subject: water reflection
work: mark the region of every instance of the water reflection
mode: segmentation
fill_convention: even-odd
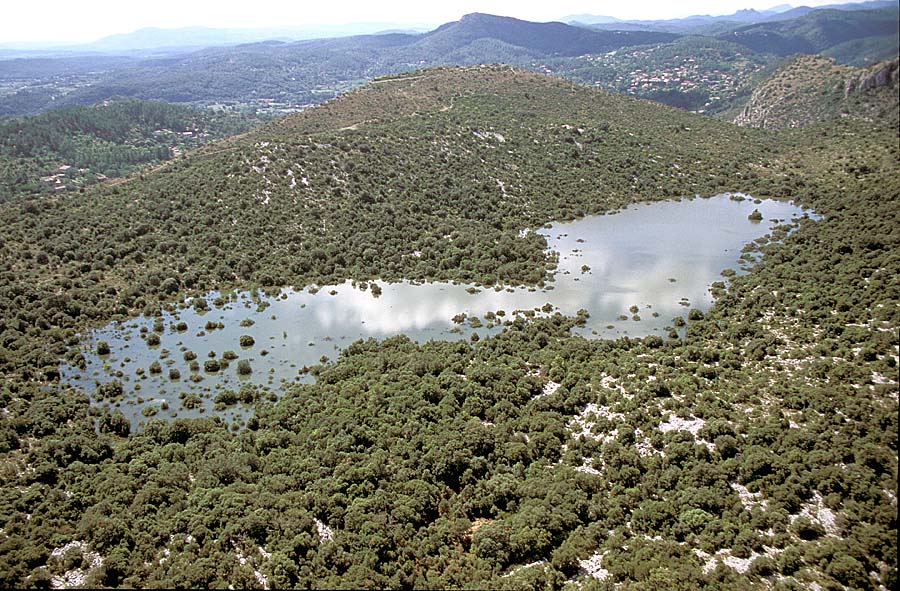
[[[708,288],[726,268],[738,269],[742,246],[769,232],[776,222],[802,213],[791,203],[739,201],[720,196],[714,198],[636,205],[614,215],[592,217],[539,230],[559,257],[559,268],[549,289],[475,289],[468,285],[437,283],[421,284],[372,282],[382,289],[379,297],[350,283],[323,287],[316,292],[287,290],[274,299],[239,292],[225,305],[201,314],[192,308],[163,314],[159,345],[148,345],[146,336],[154,332],[154,319],[139,318],[93,331],[85,340],[86,370],[61,367],[62,379],[91,393],[97,381],[122,380],[127,397],[118,406],[135,424],[155,411],[159,417],[196,416],[213,410],[215,396],[226,389],[237,390],[244,381],[271,388],[305,378],[301,368],[335,357],[344,346],[360,338],[381,338],[403,333],[415,340],[468,338],[473,331],[485,336],[518,311],[535,311],[550,303],[554,309],[573,316],[582,308],[590,313],[589,322],[580,332],[588,336],[610,337],[662,334],[675,316],[686,316],[689,306],[705,310],[713,303]],[[252,373],[238,376],[236,359],[221,371],[204,371],[204,360],[221,360],[228,350],[250,363]],[[501,311],[499,319],[483,321],[478,328],[452,322],[454,316],[480,317]],[[98,340],[109,342],[111,355],[100,357],[93,353]],[[242,415],[240,406],[219,411],[227,420]],[[756,208],[764,215],[763,223],[752,223],[747,216]],[[256,343],[251,347],[240,347],[240,335],[252,335]],[[184,353],[194,352],[199,368],[193,370]],[[196,408],[183,408],[190,395],[196,397]],[[188,330],[178,331],[178,322],[187,323]],[[148,370],[157,361],[162,372]],[[176,379],[169,378],[172,368],[179,373]],[[209,302],[221,294],[210,294]],[[632,306],[637,306],[637,321]]]

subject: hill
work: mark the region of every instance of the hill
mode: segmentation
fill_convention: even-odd
[[[894,0],[871,0],[864,2],[841,3],[815,7],[801,6],[793,8],[787,4],[776,6],[766,10],[742,9],[727,15],[697,15],[681,18],[657,20],[622,20],[586,15],[579,15],[561,19],[572,24],[583,23],[597,29],[610,30],[616,28],[623,30],[663,31],[688,35],[715,35],[733,30],[738,27],[750,24],[792,20],[818,10],[826,9],[844,11],[891,9],[898,9],[898,2]]]
[[[819,56],[800,56],[791,60],[757,88],[742,112],[734,121],[739,125],[776,129],[805,126],[816,122],[829,121],[844,117],[886,121],[896,123],[898,99],[898,60],[879,63],[864,69],[843,66],[830,59]]]
[[[790,19],[805,15],[816,10],[837,10],[852,11],[865,10],[896,9],[900,3],[896,0],[869,0],[860,2],[841,3],[829,4],[813,7],[803,5],[791,8],[787,5],[784,6],[788,8],[775,14],[769,14],[765,20],[773,21]]]
[[[542,260],[540,245],[518,238],[521,228],[622,206],[636,199],[708,193],[757,174],[750,165],[752,132],[626,97],[593,91],[568,82],[497,65],[462,69],[443,69],[379,79],[362,89],[275,122],[239,138],[213,144],[140,179],[96,190],[74,200],[53,199],[46,215],[85,219],[69,227],[104,227],[122,207],[132,212],[127,221],[144,227],[161,251],[142,249],[139,262],[123,255],[105,282],[119,283],[127,266],[130,284],[143,302],[162,294],[150,276],[162,271],[182,285],[241,282],[304,284],[340,280],[345,274],[362,280],[374,272],[386,278],[482,280],[481,266],[446,269],[441,263],[450,245],[442,237],[450,225],[467,238],[451,245],[455,260],[475,263],[498,242],[513,246],[506,271],[495,279],[517,283],[541,281],[545,272],[532,264],[532,256]],[[204,232],[171,225],[169,199],[178,197],[180,216],[203,220]],[[188,250],[182,254],[169,252],[166,236],[180,236]],[[76,259],[97,257],[110,244],[91,246]],[[132,189],[157,196],[136,204],[131,199]],[[218,257],[225,251],[239,257],[224,267]],[[216,237],[217,251],[208,250],[204,233]],[[421,251],[421,257],[396,257],[408,249]],[[271,241],[264,258],[250,254]],[[30,200],[20,206],[39,209],[45,202]],[[103,239],[113,241],[120,231],[110,228]],[[319,247],[296,253],[299,243]],[[498,179],[507,188],[505,196],[496,190]],[[311,221],[331,219],[324,229]],[[552,187],[545,184],[548,173],[555,179]],[[235,223],[231,211],[244,212]],[[258,229],[267,228],[265,240]]]
[[[628,46],[670,41],[677,36],[668,33],[654,32],[602,32],[560,23],[536,23],[512,18],[475,13],[463,17],[460,21],[446,24],[427,34],[415,44],[416,48],[440,54],[454,51],[478,39],[489,38],[532,51],[541,56],[574,56],[591,53],[601,53]]]
[[[770,64],[771,58],[736,44],[702,36],[684,36],[671,42],[623,48],[611,53],[581,56],[569,59],[544,60],[540,62],[549,71],[584,84],[652,100],[691,111],[715,114],[731,108],[749,96],[760,75]]]
[[[643,31],[661,31],[689,35],[710,35],[742,25],[767,20],[771,17],[777,18],[781,13],[775,10],[758,11],[753,9],[742,9],[732,14],[715,16],[707,15],[695,15],[683,18],[654,20],[636,20],[626,21],[614,19],[606,20],[602,17],[592,17],[588,15],[582,15],[582,19],[565,20],[573,24],[583,24],[598,30],[611,30],[616,28],[620,30]]]
[[[797,53],[815,54],[839,45],[865,38],[881,38],[888,41],[896,37],[899,27],[900,9],[896,8],[848,11],[831,9],[815,10],[793,19],[746,25],[718,35],[718,38],[740,44],[760,52],[785,56]]]
[[[380,79],[340,98],[236,137],[211,144],[146,174],[79,193],[0,204],[0,366],[4,411],[0,416],[0,585],[20,587],[77,580],[88,586],[187,587],[235,586],[532,588],[573,584],[669,585],[673,588],[769,588],[774,577],[791,586],[892,587],[896,582],[897,394],[898,267],[896,127],[854,120],[776,134],[729,124],[505,66],[418,70]],[[724,191],[797,199],[822,217],[779,226],[771,237],[747,247],[762,258],[749,275],[733,278],[709,314],[693,314],[684,337],[589,341],[568,332],[577,319],[518,320],[496,337],[474,342],[413,343],[402,337],[349,344],[338,360],[315,368],[316,383],[294,385],[276,395],[249,391],[257,412],[243,425],[215,418],[151,422],[132,435],[115,407],[115,384],[85,394],[54,382],[62,356],[77,363],[79,332],[144,311],[149,316],[211,290],[319,284],[346,278],[429,279],[538,284],[551,264],[539,234],[522,231],[558,219],[610,211],[634,202]]]
[[[868,66],[880,61],[890,60],[897,56],[900,45],[900,32],[893,35],[870,37],[848,41],[831,47],[821,53],[825,56],[833,58],[840,63],[851,66],[860,67]]]

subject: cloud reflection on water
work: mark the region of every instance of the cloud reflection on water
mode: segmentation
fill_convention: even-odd
[[[800,210],[789,203],[767,201],[757,205],[751,201],[735,202],[724,196],[711,199],[639,205],[610,216],[597,216],[539,230],[547,237],[550,248],[560,252],[560,260],[552,290],[504,289],[483,289],[474,294],[467,291],[470,286],[441,283],[418,284],[377,282],[383,293],[377,298],[346,283],[321,289],[316,295],[292,292],[287,302],[303,301],[315,309],[315,321],[327,330],[362,329],[367,335],[383,336],[437,327],[450,328],[448,320],[459,313],[482,317],[486,312],[536,309],[549,302],[565,314],[575,314],[580,308],[590,311],[590,328],[599,331],[636,305],[641,309],[642,322],[627,325],[630,335],[650,334],[686,311],[679,301],[685,297],[694,307],[707,308],[711,303],[709,285],[720,278],[720,270],[737,266],[741,246],[768,231],[772,224],[753,225],[746,217],[756,207],[768,218],[787,218]],[[658,320],[650,317],[653,311],[659,314]],[[591,268],[582,273],[582,264]]]
[[[316,364],[323,355],[334,358],[339,350],[357,338],[386,337],[402,333],[421,341],[436,338],[466,338],[472,329],[455,325],[450,319],[462,312],[473,318],[504,309],[508,320],[514,310],[533,310],[549,303],[564,314],[573,315],[582,308],[591,314],[586,328],[578,332],[608,337],[660,334],[675,316],[686,315],[688,308],[679,303],[685,297],[693,308],[707,309],[711,303],[709,287],[725,268],[737,268],[742,246],[772,230],[771,218],[786,219],[801,213],[794,205],[782,202],[731,201],[726,195],[710,199],[637,205],[614,215],[595,216],[538,230],[547,238],[549,247],[561,254],[552,289],[482,289],[470,294],[471,286],[440,283],[417,284],[376,282],[383,290],[379,298],[348,283],[323,287],[317,292],[285,290],[286,297],[265,299],[270,306],[259,308],[246,292],[225,307],[201,315],[189,308],[163,317],[168,328],[181,319],[191,328],[181,333],[166,329],[160,347],[150,347],[139,337],[141,328],[153,326],[150,318],[138,318],[94,331],[89,340],[107,340],[113,352],[107,369],[86,343],[87,372],[61,367],[63,380],[90,391],[95,380],[112,380],[111,371],[121,371],[129,393],[140,382],[144,398],[167,398],[173,411],[179,405],[178,393],[202,388],[240,387],[234,366],[214,374],[200,373],[199,386],[189,381],[190,370],[180,350],[194,350],[202,361],[210,351],[218,356],[231,349],[254,365],[250,380],[260,385],[296,380],[299,366]],[[138,370],[159,359],[161,348],[173,351],[166,365],[181,370],[181,381],[169,381],[165,375],[138,377]],[[253,335],[256,346],[242,350],[237,343],[241,334]],[[130,402],[128,417],[138,421],[143,403]],[[757,207],[767,221],[753,224],[746,217]],[[208,321],[223,322],[224,329],[202,330]],[[640,322],[631,319],[630,306],[639,307]],[[194,416],[198,411],[180,411],[179,416]],[[253,319],[253,326],[240,326],[243,319]]]

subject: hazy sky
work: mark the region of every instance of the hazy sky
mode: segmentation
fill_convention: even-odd
[[[108,35],[129,32],[145,27],[176,28],[186,26],[226,27],[233,28],[369,22],[435,24],[456,20],[465,13],[482,12],[538,21],[557,20],[569,15],[584,13],[634,19],[674,18],[696,14],[726,14],[742,8],[766,9],[785,2],[795,5],[817,6],[837,2],[833,0],[694,0],[568,0],[455,0],[451,2],[432,2],[428,0],[318,0],[314,2],[293,0],[265,0],[254,2],[242,0],[154,0],[147,2],[125,2],[114,0],[10,0],[5,3],[0,21],[0,44],[33,41],[93,41]]]

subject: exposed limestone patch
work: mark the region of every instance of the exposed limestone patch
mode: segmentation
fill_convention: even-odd
[[[610,576],[610,572],[602,566],[603,560],[606,553],[597,553],[584,560],[579,560],[579,563],[581,574],[589,576],[599,581],[604,581]]]
[[[254,577],[262,589],[266,590],[270,589],[267,577],[259,570],[259,566],[260,558],[253,556],[247,557],[236,543],[232,542],[236,559],[241,566],[250,566],[253,572]],[[267,559],[272,555],[264,551],[263,547],[257,547],[262,560]]]
[[[333,541],[334,537],[334,531],[327,525],[323,522],[316,518],[313,519],[315,523],[320,542],[323,543]]]
[[[87,569],[77,568],[69,570],[61,575],[51,577],[50,586],[55,589],[61,589],[83,587],[90,572],[102,566],[104,560],[98,553],[89,551],[88,545],[84,542],[75,540],[51,551],[50,555],[51,561],[61,561],[72,552],[80,553],[82,563],[87,563]]]
[[[504,143],[506,140],[504,136],[496,132],[473,131],[473,135],[481,139],[485,140],[492,139],[500,143]]]
[[[604,419],[611,423],[624,419],[624,414],[611,411],[611,407],[607,405],[602,406],[591,403],[586,406],[581,412],[570,420],[567,426],[571,434],[572,438],[577,440],[581,437],[592,439],[596,441],[605,441],[615,438],[618,433],[618,429],[614,428],[604,435],[599,435],[595,432],[598,423],[598,419]]]
[[[697,418],[686,419],[673,415],[664,422],[661,422],[658,427],[663,433],[671,431],[688,431],[696,438],[697,434],[705,425],[705,420]]]
[[[827,534],[836,536],[840,534],[840,529],[837,524],[837,520],[836,515],[833,510],[825,506],[823,496],[816,490],[811,501],[803,505],[799,514],[789,516],[792,524],[797,518],[802,516],[807,518],[811,521],[818,523],[822,526]]]
[[[591,458],[584,458],[582,465],[578,466],[574,468],[576,471],[588,474],[597,475],[602,475],[602,471],[593,467],[593,462]]]
[[[694,417],[687,419],[674,415],[672,415],[658,425],[659,430],[664,433],[672,431],[687,431],[692,435],[697,442],[705,446],[711,451],[715,451],[715,444],[706,440],[698,438],[698,433],[706,424],[705,420]]]
[[[549,379],[543,387],[542,392],[535,397],[535,399],[540,398],[554,394],[559,388],[561,384],[555,382]]]
[[[755,551],[751,552],[750,556],[745,558],[732,555],[732,549],[722,549],[712,555],[699,549],[694,549],[694,554],[699,558],[705,562],[702,569],[704,574],[708,574],[712,572],[717,568],[718,564],[722,564],[741,574],[747,574],[753,562],[760,557],[776,558],[783,550],[767,546],[763,546],[764,553],[759,553]]]
[[[501,578],[506,578],[511,577],[515,575],[524,570],[538,566],[547,564],[547,560],[540,560],[516,567],[509,572],[501,576]]]
[[[748,512],[755,507],[759,507],[763,509],[767,509],[768,501],[762,498],[762,493],[758,492],[751,492],[743,485],[736,483],[730,483],[731,488],[737,492],[743,506]]]
[[[660,455],[665,455],[660,451],[655,449],[652,444],[649,438],[645,436],[642,430],[638,428],[634,430],[635,446],[637,453],[642,457],[648,457],[659,454]]]

